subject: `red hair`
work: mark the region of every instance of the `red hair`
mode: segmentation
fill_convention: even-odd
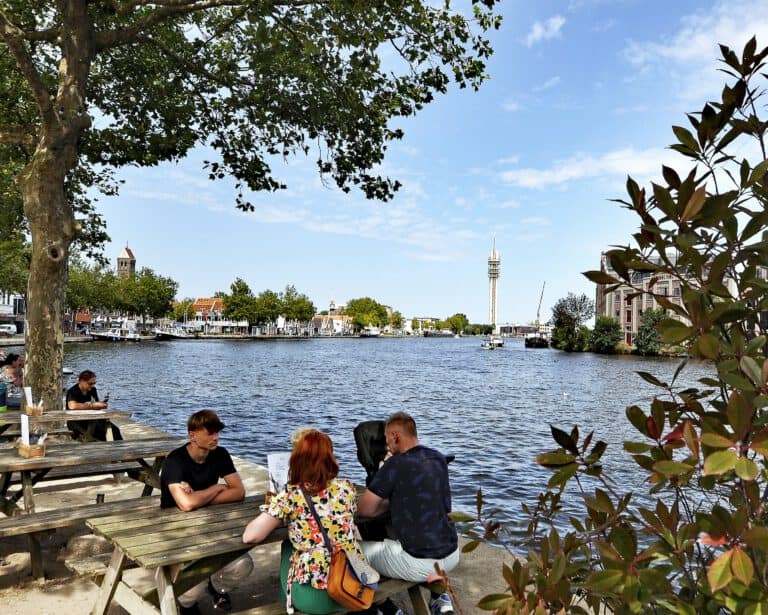
[[[330,480],[338,476],[339,466],[333,454],[333,445],[330,437],[326,434],[317,430],[308,430],[294,445],[289,462],[289,482],[306,486],[309,492],[314,495],[325,488]]]

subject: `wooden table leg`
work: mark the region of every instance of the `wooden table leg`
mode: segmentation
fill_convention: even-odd
[[[168,567],[163,566],[155,569],[155,579],[159,602],[160,611],[162,615],[178,615],[177,605],[172,582],[171,571]]]
[[[152,480],[157,480],[157,484],[160,484],[159,472],[161,468],[164,457],[156,457],[151,467],[149,465],[145,460],[141,459],[138,460],[140,464],[144,467]],[[147,482],[143,488],[141,496],[144,497],[148,496],[152,494],[153,486]]]
[[[414,615],[429,615],[429,612],[422,596],[420,586],[418,585],[414,585],[408,588],[409,596],[411,600],[414,612]]]
[[[109,567],[102,582],[100,590],[93,608],[90,615],[106,615],[110,604],[114,595],[117,584],[120,582],[127,559],[121,548],[116,547],[111,558]]]

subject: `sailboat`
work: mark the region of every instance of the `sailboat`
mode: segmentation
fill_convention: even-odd
[[[544,282],[542,288],[540,298],[537,309],[535,324],[535,332],[530,334],[526,335],[524,342],[525,348],[549,348],[549,338],[541,334],[540,329],[540,321],[539,323],[541,303],[543,299],[543,295],[546,282]]]

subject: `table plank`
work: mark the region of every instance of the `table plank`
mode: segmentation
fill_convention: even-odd
[[[151,438],[114,441],[81,443],[77,442],[57,444],[53,444],[47,447],[45,457],[31,458],[21,458],[15,449],[0,449],[0,473],[66,466],[88,465],[124,461],[133,461],[153,457],[164,457],[172,450],[184,444],[188,440],[178,437]]]
[[[105,409],[102,410],[60,411],[45,412],[39,416],[30,416],[30,422],[45,423],[67,421],[86,421],[102,419],[115,419],[119,418],[128,419],[133,414],[129,411]],[[22,412],[9,410],[0,414],[0,424],[8,424],[13,425],[21,423]]]

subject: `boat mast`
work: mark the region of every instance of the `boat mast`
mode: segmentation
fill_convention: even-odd
[[[543,295],[545,287],[546,281],[544,281],[542,286],[542,290],[540,295],[540,299],[538,304],[535,323],[536,325],[536,335],[539,335],[540,331],[539,318],[540,320],[540,310],[543,298]]]

